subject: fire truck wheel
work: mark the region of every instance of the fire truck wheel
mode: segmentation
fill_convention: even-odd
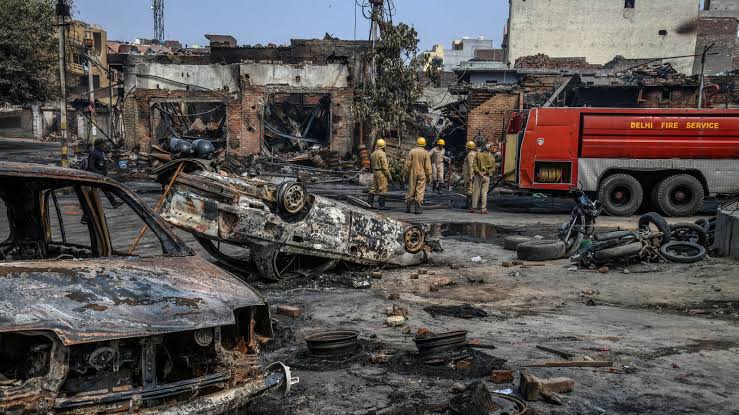
[[[641,205],[644,195],[643,189],[639,181],[634,177],[628,174],[614,174],[604,179],[601,183],[598,192],[598,199],[603,203],[604,209],[609,215],[616,216],[629,216],[635,213]]]
[[[536,240],[520,244],[517,248],[517,255],[519,259],[531,261],[543,261],[560,259],[564,257],[566,248],[564,242],[557,240]]]
[[[705,192],[701,182],[693,176],[688,174],[677,174],[664,179],[658,186],[657,193],[657,201],[661,210],[668,216],[678,217],[681,216],[690,216],[702,209]]]

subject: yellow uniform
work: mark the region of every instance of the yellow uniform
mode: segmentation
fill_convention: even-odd
[[[432,172],[431,179],[432,183],[443,183],[444,179],[444,171],[445,149],[438,146],[435,146],[429,153],[432,168]]]
[[[369,189],[369,194],[380,195],[388,193],[388,183],[391,177],[387,156],[384,150],[378,149],[371,154],[371,168],[373,172],[373,178],[372,183]]]
[[[477,209],[478,205],[478,202],[481,202],[481,210],[486,212],[487,204],[487,198],[490,181],[490,176],[495,172],[495,160],[492,154],[486,151],[476,155],[473,165],[473,171],[474,177],[473,181],[472,202],[471,210]]]
[[[431,176],[432,171],[429,153],[422,147],[416,147],[410,151],[406,160],[406,165],[408,172],[408,189],[405,200],[407,204],[414,201],[419,205],[423,204],[424,199],[426,182]]]
[[[466,194],[469,198],[472,194],[473,180],[474,173],[473,172],[474,164],[477,153],[474,149],[470,151],[469,150],[465,159],[464,158],[463,171],[463,176],[465,183]]]

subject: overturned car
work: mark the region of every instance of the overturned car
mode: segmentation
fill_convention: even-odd
[[[406,266],[425,262],[432,248],[427,242],[427,232],[422,227],[395,220],[367,210],[308,193],[302,183],[293,177],[273,176],[244,177],[216,171],[209,163],[197,160],[177,160],[156,170],[162,185],[169,189],[160,214],[169,223],[192,234],[208,252],[224,264],[238,270],[254,270],[264,278],[278,280],[290,272],[311,271],[326,271],[339,262],[373,266]]]
[[[260,341],[272,335],[269,310],[263,299],[250,286],[194,254],[130,190],[105,177],[82,171],[47,166],[0,162],[0,301],[0,413],[101,413],[118,412],[187,414],[192,413],[223,413],[242,406],[267,391],[287,391],[292,381],[288,368],[280,364],[263,367],[258,360]],[[113,217],[134,231],[131,237],[109,227]],[[147,236],[140,245],[130,243],[141,224]],[[110,201],[103,204],[102,194]]]

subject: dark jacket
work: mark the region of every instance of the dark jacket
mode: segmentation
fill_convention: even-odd
[[[107,167],[106,160],[104,152],[96,148],[94,148],[89,152],[87,162],[87,166],[86,170],[103,175],[107,175]]]

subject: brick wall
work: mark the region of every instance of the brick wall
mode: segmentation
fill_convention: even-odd
[[[505,126],[506,115],[509,110],[518,109],[518,104],[519,96],[517,91],[501,91],[473,90],[469,92],[468,101],[468,117],[467,140],[473,140],[479,131],[488,142],[496,142],[501,139]]]

